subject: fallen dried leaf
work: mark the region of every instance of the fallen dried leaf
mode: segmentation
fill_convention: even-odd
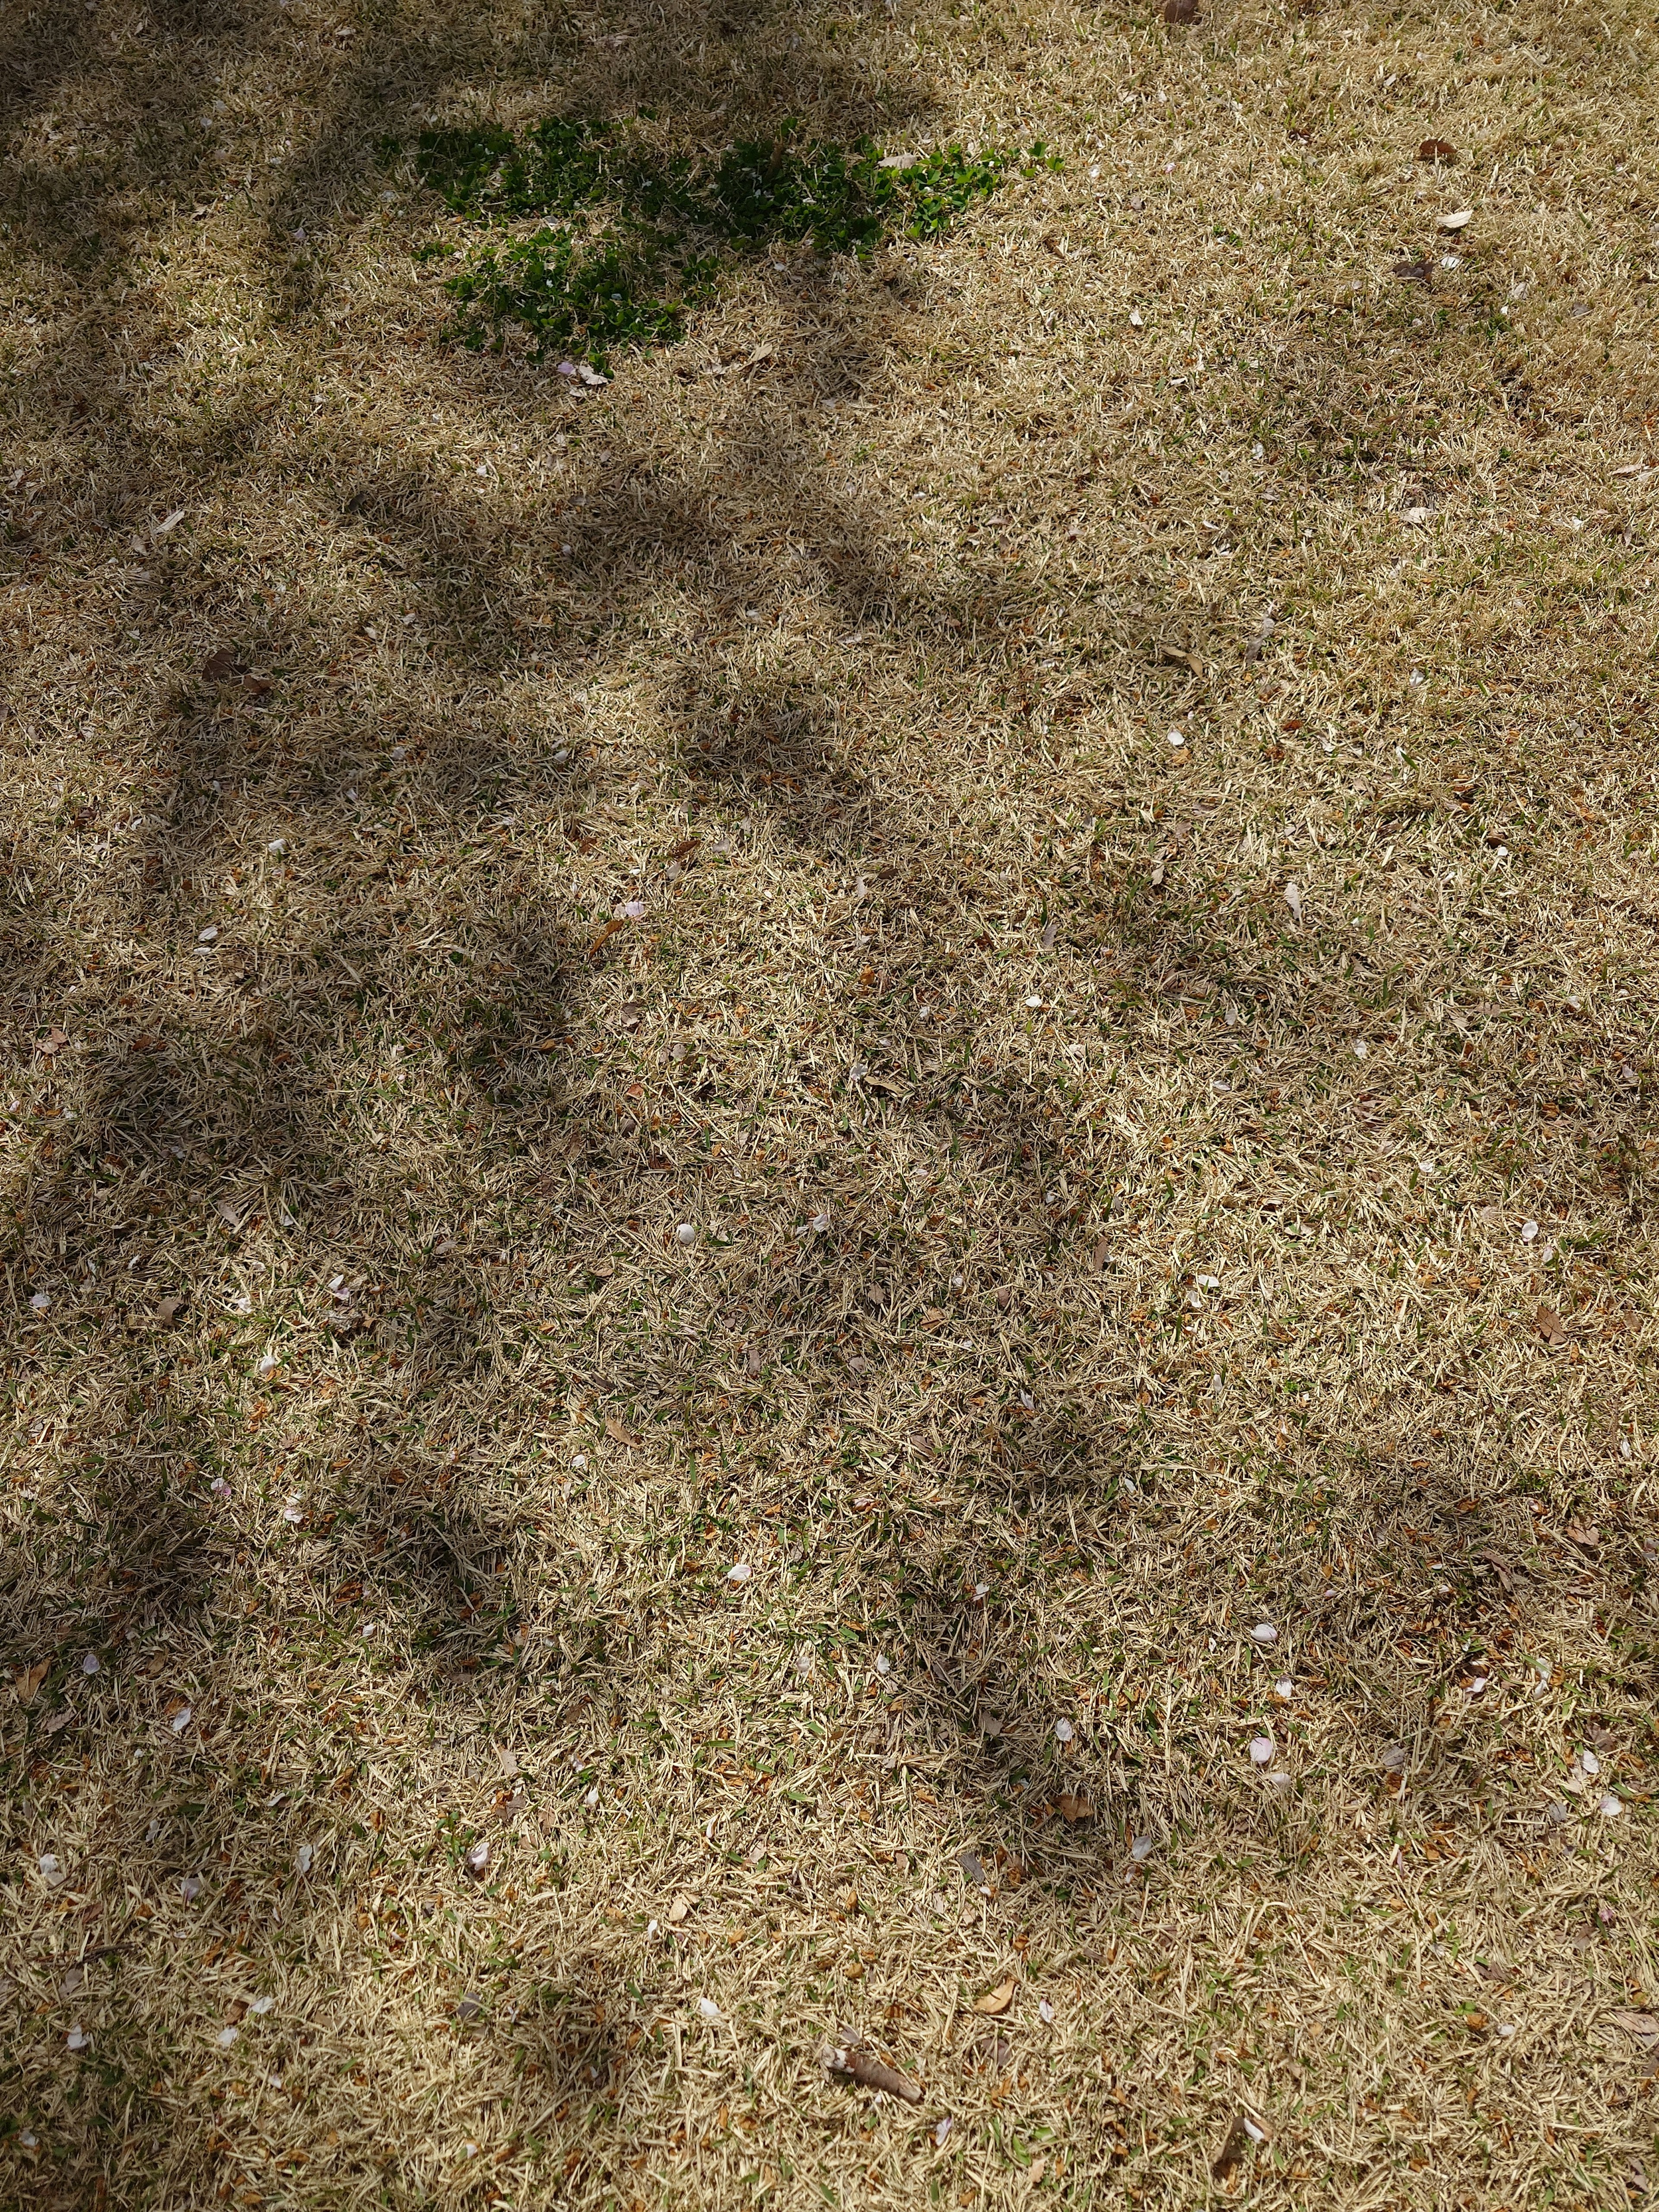
[[[1017,1985],[1012,1977],[1006,1979],[994,1989],[975,2000],[973,2008],[976,2014],[989,2016],[1000,2016],[1010,2008]]]
[[[1235,2117],[1212,2166],[1212,2177],[1219,2181],[1225,2181],[1253,2146],[1263,2143],[1267,2140],[1267,2131],[1262,2125],[1241,2111]]]
[[[19,1670],[14,1679],[15,1693],[19,1703],[27,1706],[33,1703],[50,1668],[52,1662],[49,1656],[37,1662],[32,1667]]]
[[[1553,1347],[1566,1341],[1566,1332],[1560,1316],[1553,1309],[1540,1305],[1536,1313],[1536,1325],[1541,1337]]]
[[[1161,12],[1164,21],[1173,25],[1195,25],[1201,20],[1196,0],[1165,0]]]
[[[1437,138],[1425,138],[1418,149],[1418,158],[1420,161],[1437,163],[1449,166],[1456,163],[1459,158],[1456,149],[1448,142]]]
[[[216,684],[223,684],[234,674],[238,661],[234,649],[226,646],[216,649],[204,665],[203,674],[208,681]]]
[[[819,2061],[826,2072],[846,2074],[860,2086],[890,2094],[915,2105],[923,2100],[921,2088],[879,2060],[866,2055],[856,2045],[835,2045],[827,2044],[820,2048]]]
[[[605,1423],[605,1433],[614,1440],[630,1447],[637,1448],[640,1440],[624,1427],[615,1417],[607,1415]]]
[[[1440,216],[1437,220],[1437,228],[1446,232],[1457,232],[1467,227],[1472,220],[1473,210],[1467,209]]]
[[[1067,1792],[1062,1794],[1057,1801],[1059,1811],[1062,1818],[1069,1823],[1077,1824],[1094,1818],[1094,1807],[1086,1795]]]

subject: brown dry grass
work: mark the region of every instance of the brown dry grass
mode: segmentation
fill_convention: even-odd
[[[347,6],[64,5],[4,24],[5,1170],[9,1440],[4,1478],[6,2202],[45,2206],[1194,2204],[1625,2205],[1659,2168],[1653,2148],[1653,1347],[1655,32],[1636,5],[1225,7],[1182,33],[1127,12]],[[1047,137],[1067,166],[862,270],[792,254],[733,273],[681,348],[624,364],[603,395],[436,344],[428,204],[372,157],[378,135],[441,117],[651,105],[675,143],[718,143],[787,108],[841,138]],[[816,2051],[857,2034],[924,2085],[915,2110],[823,2078]],[[649,911],[590,951],[623,897]]]

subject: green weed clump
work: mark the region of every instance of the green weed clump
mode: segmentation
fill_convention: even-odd
[[[538,357],[556,347],[608,369],[611,348],[670,343],[683,335],[688,305],[708,290],[720,254],[809,241],[820,252],[866,258],[889,236],[938,237],[974,202],[991,196],[1010,171],[1060,166],[1042,144],[968,155],[959,145],[940,149],[911,163],[890,159],[868,141],[849,149],[816,142],[793,148],[791,118],[769,139],[737,143],[710,165],[649,153],[612,126],[561,116],[545,119],[520,137],[495,125],[423,134],[413,148],[416,175],[458,216],[505,222],[592,210],[605,225],[589,242],[562,224],[480,249],[444,286],[457,305],[449,335],[471,348],[502,347],[513,325],[526,331]]]

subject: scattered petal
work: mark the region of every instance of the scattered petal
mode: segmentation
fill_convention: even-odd
[[[949,2139],[953,2125],[952,2118],[947,2114],[939,2121],[933,2131],[933,2139],[937,2147],[942,2148]]]
[[[1073,1725],[1067,1718],[1060,1717],[1055,1723],[1054,1731],[1056,1738],[1060,1743],[1069,1743],[1073,1741],[1075,1732]]]
[[[227,2026],[220,2031],[216,2039],[219,2048],[228,2049],[237,2041],[240,2031],[235,2026]]]
[[[198,945],[210,945],[216,942],[219,933],[217,926],[209,925],[198,932]]]
[[[81,1663],[81,1669],[83,1674],[88,1676],[94,1675],[100,1671],[100,1662],[96,1654],[88,1652],[83,1655]]]
[[[1287,881],[1284,886],[1283,896],[1295,920],[1300,921],[1302,913],[1303,896],[1299,882],[1293,878]]]
[[[1611,1792],[1606,1792],[1600,1797],[1598,1809],[1602,1817],[1611,1819],[1620,1817],[1623,1810],[1622,1802],[1617,1796]]]
[[[1045,1997],[1040,2000],[1037,2009],[1039,2017],[1044,2024],[1052,2024],[1055,2016],[1054,2008],[1051,2002]]]
[[[252,2002],[249,2009],[256,2015],[263,2016],[270,2013],[274,2008],[276,2002],[274,1997],[267,1995],[258,1997]]]
[[[681,1222],[676,1228],[675,1234],[677,1240],[684,1246],[692,1245],[696,1240],[696,1229],[693,1224],[687,1222]]]
[[[1251,1640],[1258,1645],[1266,1648],[1276,1642],[1278,1632],[1274,1625],[1263,1621],[1253,1626],[1249,1632]]]
[[[478,1838],[468,1849],[465,1855],[464,1863],[466,1873],[474,1880],[481,1880],[488,1870],[490,1858],[490,1847],[487,1838]]]
[[[302,1877],[309,1875],[314,1862],[314,1853],[313,1845],[307,1842],[301,1844],[296,1851],[295,1863],[296,1872]]]
[[[79,2022],[71,2025],[66,2038],[68,2050],[77,2052],[88,2049],[91,2039]]]
[[[1150,1857],[1155,1847],[1155,1839],[1149,1836],[1139,1835],[1133,1838],[1130,1849],[1131,1860],[1136,1863],[1142,1863]]]
[[[200,1894],[203,1886],[201,1876],[193,1875],[180,1878],[179,1887],[181,1898],[185,1903],[193,1903]]]
[[[1253,1739],[1249,1747],[1250,1760],[1256,1765],[1265,1767],[1270,1763],[1273,1756],[1275,1747],[1271,1737],[1261,1735]]]
[[[64,1880],[63,1868],[56,1855],[51,1852],[40,1854],[38,1867],[42,1878],[49,1887],[58,1887]]]
[[[49,1295],[44,1292],[37,1292],[30,1296],[29,1302],[31,1309],[38,1314],[46,1312],[49,1308],[51,1302]]]
[[[1468,208],[1451,213],[1443,215],[1437,218],[1437,226],[1442,231],[1455,232],[1466,228],[1472,220],[1474,211]]]
[[[727,1570],[726,1579],[731,1583],[740,1583],[750,1578],[752,1572],[751,1565],[746,1562],[738,1562]]]
[[[698,1999],[698,2011],[701,2017],[706,2021],[715,2024],[720,2022],[723,2017],[720,2008],[714,2001],[705,1996]]]
[[[189,1726],[193,1717],[193,1708],[187,1704],[182,1706],[172,1716],[169,1724],[172,1730],[175,1735],[182,1735]]]
[[[1274,1684],[1274,1695],[1281,1701],[1289,1703],[1294,1693],[1294,1681],[1290,1676],[1278,1678]]]

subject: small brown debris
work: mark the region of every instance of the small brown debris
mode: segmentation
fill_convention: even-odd
[[[216,650],[204,665],[203,675],[210,683],[222,684],[228,681],[234,672],[237,665],[237,657],[234,648],[225,646]]]
[[[637,1448],[640,1440],[613,1416],[607,1415],[605,1423],[605,1433],[614,1440],[631,1448]]]
[[[1196,0],[1165,0],[1161,13],[1164,20],[1168,24],[1187,26],[1196,25],[1201,19]]]
[[[1079,1793],[1066,1792],[1060,1796],[1057,1802],[1061,1817],[1069,1823],[1076,1824],[1092,1820],[1095,1816],[1095,1809],[1089,1796]]]
[[[994,2017],[1002,2015],[1008,2010],[1012,2001],[1016,1986],[1014,1979],[1011,1977],[1006,1978],[994,1989],[975,2000],[973,2008],[976,2014]]]
[[[19,1703],[26,1706],[33,1704],[50,1669],[52,1662],[49,1656],[32,1666],[19,1670],[14,1679],[15,1692]]]
[[[1421,161],[1448,166],[1455,165],[1459,158],[1456,149],[1445,140],[1436,138],[1425,138],[1419,146],[1417,158]]]
[[[867,2055],[855,2044],[839,2045],[827,2044],[821,2047],[818,2059],[826,2072],[847,2075],[860,2086],[887,2093],[913,2104],[920,2104],[923,2094],[921,2088],[879,2060]]]
[[[1560,1316],[1553,1309],[1540,1305],[1536,1313],[1536,1326],[1540,1335],[1553,1349],[1566,1341],[1566,1330]]]
[[[1397,279],[1428,284],[1431,278],[1431,264],[1425,259],[1404,258],[1392,264],[1391,274]]]
[[[1254,2145],[1260,2145],[1267,2140],[1267,2130],[1242,2111],[1236,2114],[1212,2166],[1212,2179],[1224,2183]]]

